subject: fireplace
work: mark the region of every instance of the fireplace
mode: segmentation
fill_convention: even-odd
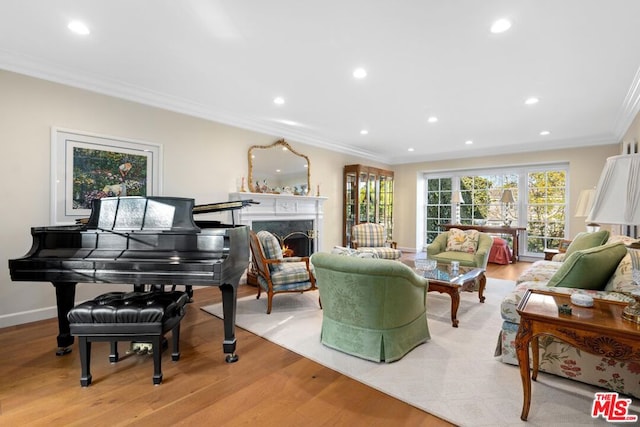
[[[323,231],[323,202],[328,198],[324,197],[301,196],[263,193],[238,192],[230,194],[230,200],[252,200],[259,203],[248,206],[238,211],[237,216],[237,223],[248,226],[254,231],[266,230],[272,232],[284,244],[296,246],[296,256],[308,256],[323,249],[322,243]],[[306,255],[299,255],[299,250]]]
[[[252,230],[256,232],[265,230],[270,232],[277,237],[280,242],[282,248],[286,251],[285,256],[309,256],[313,254],[315,247],[314,242],[315,238],[314,225],[312,220],[280,220],[272,221],[252,221]]]
[[[254,231],[268,230],[280,240],[280,244],[292,250],[292,256],[309,256],[314,253],[322,250],[323,220],[323,212],[322,207],[326,197],[301,196],[261,193],[238,192],[230,194],[230,200],[252,200],[259,203],[248,206],[238,211],[237,218],[237,223],[248,226]],[[247,272],[247,284],[257,286],[257,279],[254,271],[250,267]]]

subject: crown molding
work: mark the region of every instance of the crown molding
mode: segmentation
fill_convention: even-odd
[[[120,81],[94,75],[84,75],[72,70],[53,63],[49,63],[23,55],[18,55],[12,52],[0,50],[0,68],[6,70],[77,88],[154,107],[237,127],[243,129],[290,139],[309,145],[333,151],[356,156],[384,163],[384,158],[377,153],[358,149],[333,141],[308,134],[303,131],[296,130],[286,125],[275,124],[253,117],[233,115],[214,110],[201,104],[196,103],[177,97],[173,97]]]
[[[454,153],[449,151],[419,156],[402,156],[394,157],[386,162],[392,165],[427,162],[456,159],[480,157],[494,156],[532,152],[546,151],[605,145],[614,145],[619,143],[619,139],[613,134],[606,135],[595,135],[577,138],[550,140],[543,142],[538,141],[509,145],[509,150],[507,154],[502,146],[491,147],[485,147],[478,149],[461,150]]]
[[[633,79],[619,112],[615,127],[615,134],[620,142],[631,125],[640,110],[640,68],[637,69]]]
[[[212,109],[202,104],[196,103],[102,76],[84,74],[57,64],[0,49],[0,68],[33,77],[113,97],[256,132],[296,141],[305,144],[331,151],[355,156],[389,165],[503,154],[504,147],[463,150],[456,152],[431,153],[423,156],[405,155],[389,158],[374,152],[355,148],[328,138],[319,137],[283,124],[270,122],[262,118],[234,115]],[[640,67],[636,73],[618,114],[614,134],[589,136],[582,138],[559,140],[535,141],[509,146],[509,153],[537,151],[541,149],[557,149],[588,146],[614,144],[619,143],[640,110]]]

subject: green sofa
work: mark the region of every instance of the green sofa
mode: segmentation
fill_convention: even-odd
[[[451,230],[440,234],[427,247],[427,256],[431,259],[435,259],[440,263],[449,263],[452,261],[458,261],[461,266],[473,267],[486,269],[492,245],[493,245],[493,239],[489,234],[477,232],[478,239],[476,248],[474,252],[469,252],[448,250],[448,244],[449,236],[452,232]]]
[[[368,360],[379,362],[391,362],[401,358],[418,345],[430,339],[426,315],[426,301],[428,281],[418,275],[409,267],[397,261],[371,258],[363,258],[318,252],[312,255],[311,262],[314,268],[322,306],[323,318],[320,342],[329,347]]]

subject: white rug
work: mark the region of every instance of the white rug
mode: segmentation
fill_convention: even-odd
[[[376,389],[460,426],[564,426],[609,425],[603,418],[592,419],[590,415],[594,392],[600,389],[540,372],[537,382],[532,383],[532,401],[528,422],[521,422],[522,388],[518,367],[504,364],[493,357],[498,335],[502,322],[499,311],[500,299],[514,286],[513,282],[488,278],[485,304],[478,303],[477,293],[462,293],[458,312],[459,328],[452,328],[450,320],[450,297],[433,292],[428,294],[427,315],[432,340],[417,347],[402,359],[390,364],[370,362],[327,348],[320,343],[322,313],[318,306],[318,292],[309,292],[302,294],[282,294],[274,296],[272,314],[266,315],[266,295],[257,300],[254,295],[238,299],[236,325],[240,327]],[[221,303],[201,308],[218,317],[222,317]],[[238,354],[242,355],[242,342],[238,342]],[[634,410],[639,409],[634,401]]]

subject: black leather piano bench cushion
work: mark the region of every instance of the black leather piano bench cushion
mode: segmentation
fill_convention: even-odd
[[[153,292],[110,292],[75,306],[68,314],[71,334],[78,337],[82,373],[80,382],[83,387],[89,386],[93,380],[90,371],[91,343],[95,341],[107,341],[111,343],[110,362],[118,362],[117,341],[151,342],[152,346],[154,365],[153,383],[157,385],[162,382],[161,359],[163,337],[167,332],[172,331],[172,361],[178,361],[180,356],[179,348],[180,322],[184,316],[189,297],[186,292],[174,291],[169,292],[155,291]]]

